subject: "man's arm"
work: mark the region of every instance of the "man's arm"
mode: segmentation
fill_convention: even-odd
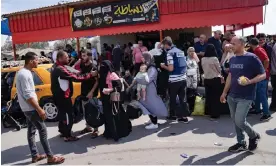
[[[247,79],[247,85],[251,84],[255,84],[261,81],[266,79],[266,73],[264,69],[264,67],[259,58],[255,57],[257,58],[254,58],[254,60],[255,64],[251,64],[255,67],[256,74],[257,76],[252,79],[251,80]]]
[[[85,80],[89,79],[94,76],[96,76],[99,74],[96,71],[91,73],[84,74],[78,73],[73,73],[66,69],[65,67],[61,66],[60,67],[61,70],[60,74],[60,78],[62,79],[71,80],[75,82],[81,82]]]
[[[171,72],[175,69],[174,68],[173,64],[169,64],[168,66],[164,65],[163,67],[162,65],[162,68],[170,72]]]
[[[167,66],[163,64],[160,65],[160,67],[170,72],[172,72],[174,69],[173,58],[169,53],[167,56],[167,62],[168,66]]]
[[[94,93],[94,92],[98,86],[99,82],[98,79],[99,81],[98,77],[94,77],[95,81],[96,80],[94,84],[92,89],[91,89],[90,93]]]
[[[260,74],[253,78],[254,79],[249,80],[249,84],[255,84],[261,81],[266,79],[266,73],[262,73],[264,74]]]
[[[259,55],[261,60],[263,61],[263,65],[265,70],[267,70],[269,67],[269,58],[265,50],[261,48],[258,52]]]
[[[264,68],[266,71],[269,67],[269,59],[268,59],[264,61]]]
[[[73,57],[71,57],[71,60],[68,65],[71,66],[72,64],[75,60],[75,58]]]
[[[204,57],[205,52],[201,52],[197,53],[198,56],[203,57]]]
[[[123,79],[123,83],[128,87],[130,87],[130,85],[124,80],[126,79]]]

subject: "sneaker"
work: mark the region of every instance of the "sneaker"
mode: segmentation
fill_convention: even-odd
[[[238,143],[234,145],[230,147],[229,147],[228,151],[231,152],[238,152],[247,150],[246,143],[244,144],[240,144]]]
[[[249,139],[249,144],[248,149],[251,151],[255,150],[257,147],[259,139],[260,141],[260,136],[258,133],[257,136],[255,138],[251,139]]]
[[[190,123],[189,122],[188,118],[180,118],[176,121],[181,122],[186,124]]]
[[[152,123],[150,119],[149,121],[147,121],[143,124],[146,125],[150,125]]]
[[[262,115],[262,118],[261,116],[260,121],[267,121],[271,119],[272,118],[271,115]]]
[[[158,128],[158,124],[155,124],[151,123],[151,124],[145,127],[145,129],[149,130],[153,129],[157,129]]]

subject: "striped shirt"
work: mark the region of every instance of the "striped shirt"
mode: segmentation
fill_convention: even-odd
[[[176,75],[169,75],[169,82],[179,82],[185,80],[186,80],[186,73],[182,73],[184,74]],[[173,56],[171,54],[167,54],[167,64],[170,65],[174,65]]]

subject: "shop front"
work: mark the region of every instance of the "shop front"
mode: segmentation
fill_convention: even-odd
[[[144,40],[146,43],[151,40],[154,41],[159,41],[165,36],[171,36],[174,41],[190,40],[190,36],[198,36],[203,33],[207,36],[211,36],[211,27],[218,25],[258,24],[263,22],[263,6],[267,4],[267,0],[252,0],[248,1],[234,0],[135,0],[131,1],[125,0],[85,0],[81,1],[73,2],[58,5],[7,14],[2,16],[9,19],[9,24],[12,35],[13,43],[15,44],[55,40],[67,38],[77,38],[87,36],[101,36],[101,43],[108,43],[116,44],[117,41],[123,44],[130,42],[134,43],[140,39]]]

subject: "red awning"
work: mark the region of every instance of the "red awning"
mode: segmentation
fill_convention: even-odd
[[[123,26],[119,26],[107,28],[101,28],[90,30],[73,32],[71,26],[67,26],[65,27],[34,31],[17,33],[13,33],[13,39],[14,43],[23,43],[43,41],[56,40],[60,39],[69,38],[88,36],[99,36],[121,34],[152,31],[166,30],[177,29],[190,28],[207,27],[219,25],[240,24],[248,24],[252,23],[255,24],[263,22],[263,8],[261,5],[261,7],[228,9],[222,10],[210,11],[187,13],[176,14],[160,15],[160,23],[131,25]]]

